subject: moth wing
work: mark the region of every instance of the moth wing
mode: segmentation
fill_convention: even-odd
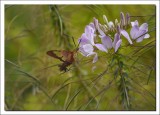
[[[62,56],[58,56],[58,54],[54,52],[62,52],[58,50],[49,50],[51,51],[47,51],[47,55],[51,56],[52,57],[58,59],[63,62],[65,62],[62,58]],[[59,55],[60,55],[60,54],[59,53]]]
[[[71,51],[62,50],[61,53],[62,56],[66,59],[67,59],[70,52]]]

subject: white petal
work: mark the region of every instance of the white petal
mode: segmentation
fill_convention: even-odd
[[[134,26],[134,22],[131,22],[131,26],[133,27]]]
[[[113,45],[112,43],[113,48],[115,48],[116,44],[120,39],[120,35],[116,33],[114,37]]]
[[[87,44],[91,43],[90,42],[87,37],[85,33],[83,33],[81,37],[81,39],[80,37],[78,41],[80,42],[80,46]]]
[[[147,23],[143,23],[140,27],[139,29],[141,30],[145,30],[148,31],[148,24]]]
[[[95,27],[94,23],[90,23],[89,25],[92,29],[92,33],[96,32],[95,31]]]
[[[140,42],[144,39],[145,35],[143,35],[147,32],[144,30],[139,30],[136,36],[137,39],[136,42]]]
[[[121,38],[116,44],[115,49],[115,53],[117,51],[120,46],[122,42]]]
[[[131,45],[132,43],[132,42],[128,34],[125,30],[121,30],[121,34],[126,38],[127,38],[128,41]]]
[[[107,52],[107,48],[103,47],[105,46],[101,44],[95,44],[95,45],[98,49],[102,51]]]
[[[83,47],[79,47],[79,51],[80,51],[82,55],[87,57],[88,53],[84,51]]]
[[[94,49],[92,45],[91,44],[87,44],[82,46],[85,52],[90,53],[92,53]]]
[[[92,45],[94,45],[94,39],[95,33],[94,35],[93,28],[92,27],[88,25],[88,27],[87,25],[85,29],[85,33],[84,33],[86,38],[89,40]]]
[[[105,34],[99,27],[98,32],[99,32],[101,36],[105,36]]]
[[[99,26],[98,19],[94,18],[93,21],[94,19],[94,24],[96,29],[98,30]]]
[[[90,43],[94,46],[95,42],[94,44],[94,34],[92,34],[90,39]]]
[[[149,34],[145,34],[145,37],[144,38],[146,39],[150,37],[150,35]]]
[[[109,28],[115,27],[114,26],[114,24],[111,20],[108,24]]]
[[[108,49],[112,48],[112,41],[110,37],[105,35],[106,36],[102,36],[101,39],[103,45]]]
[[[94,20],[95,27],[98,31],[101,36],[104,36],[106,34],[100,29],[98,21],[95,17]]]
[[[135,26],[139,26],[139,24],[137,20],[134,21],[136,22],[131,22],[132,27]]]
[[[88,24],[85,28],[85,33],[87,34],[91,32],[91,28]],[[88,36],[87,35],[87,37],[88,37]]]
[[[135,26],[133,26],[130,32],[131,37],[132,39],[136,39],[137,38],[137,34],[139,30],[139,28]]]
[[[144,37],[144,36],[141,37],[136,40],[136,42],[140,42],[143,41]]]

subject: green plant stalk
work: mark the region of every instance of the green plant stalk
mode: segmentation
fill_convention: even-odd
[[[130,105],[129,92],[128,92],[126,83],[127,77],[126,79],[123,73],[124,68],[123,67],[123,62],[118,59],[117,60],[119,69],[120,83],[119,88],[120,86],[120,90],[122,101],[121,103],[123,103],[126,110],[129,110],[130,109]]]
[[[127,100],[127,108],[130,106],[130,102],[128,93],[127,88],[125,82],[125,80],[124,76],[121,76],[121,78],[123,82],[123,86],[125,94],[125,96]]]

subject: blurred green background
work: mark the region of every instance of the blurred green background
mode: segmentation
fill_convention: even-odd
[[[108,110],[106,111],[115,110],[156,110],[156,74],[156,56],[155,19],[155,5],[6,5],[5,8],[5,110]],[[73,51],[76,47],[73,42],[72,36],[78,46],[77,40],[84,31],[85,26],[92,22],[95,16],[103,25],[103,14],[105,14],[110,22],[116,19],[120,20],[120,12],[128,13],[132,16],[131,21],[138,20],[140,25],[145,22],[149,23],[150,38],[140,43],[136,43],[132,46],[125,46],[127,43],[125,39],[119,52],[114,56],[110,53],[107,54],[99,52],[99,60],[94,65],[92,62],[92,57],[87,58],[82,56],[79,52],[76,55],[76,62],[69,67],[70,71],[64,73],[59,71],[57,64],[62,63],[59,61],[46,55],[46,52],[50,50],[61,50],[63,49]],[[124,78],[120,77],[118,73],[121,69],[125,73]],[[121,63],[114,60],[119,59]]]

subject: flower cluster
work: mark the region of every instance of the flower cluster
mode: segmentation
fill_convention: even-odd
[[[144,23],[139,27],[138,21],[136,19],[134,22],[130,22],[130,17],[128,13],[127,12],[126,17],[121,11],[120,16],[120,23],[116,18],[114,24],[112,21],[108,21],[107,17],[104,14],[103,17],[105,24],[101,25],[95,17],[93,20],[93,22],[92,22],[88,25],[85,27],[85,31],[79,39],[79,43],[80,43],[79,47],[79,51],[80,51],[82,55],[87,57],[93,55],[94,55],[93,62],[94,63],[98,60],[98,56],[96,51],[95,53],[95,49],[97,49],[99,50],[107,53],[109,49],[114,48],[114,51],[117,52],[117,51],[120,47],[122,42],[122,36],[128,40],[129,44],[133,44],[132,40],[136,40],[136,42],[140,42],[144,40],[142,39],[148,38],[151,36],[147,33],[148,31],[148,24],[146,23]],[[127,29],[130,29],[130,35],[128,34]],[[95,41],[101,41],[101,43],[97,42]],[[100,40],[96,40],[99,38],[100,38]]]

